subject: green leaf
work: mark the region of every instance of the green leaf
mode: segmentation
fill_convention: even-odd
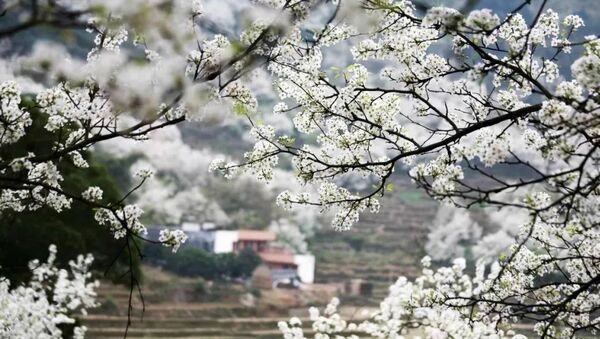
[[[280,144],[285,145],[283,146],[288,146],[292,145],[295,141],[295,138],[288,136],[287,136],[283,135],[285,136],[280,136],[278,140]]]
[[[236,54],[242,53],[244,51],[246,47],[238,41],[231,41],[230,43],[230,47],[233,53]]]
[[[385,187],[385,191],[388,192],[392,192],[394,188],[394,184],[392,183],[388,183]]]
[[[248,114],[248,110],[246,106],[240,102],[238,102],[236,101],[233,105],[233,112],[238,115],[245,116],[249,115]]]

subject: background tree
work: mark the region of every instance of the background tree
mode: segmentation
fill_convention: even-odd
[[[172,272],[182,276],[195,277],[201,277],[207,279],[215,280],[239,278],[249,278],[254,270],[261,262],[260,258],[252,249],[245,249],[236,254],[232,253],[211,253],[201,249],[190,247],[184,247],[175,254],[171,253],[165,249],[151,246],[145,253],[145,259],[150,263],[154,265],[161,266],[164,270]]]
[[[93,253],[96,259],[94,268],[100,271],[109,273],[108,277],[117,279],[129,264],[128,253],[118,253],[124,249],[124,240],[117,240],[96,224],[93,210],[81,202],[75,201],[70,209],[60,213],[48,207],[43,207],[28,213],[7,212],[0,215],[0,259],[2,275],[14,284],[29,280],[31,273],[28,264],[31,260],[45,256],[49,245],[56,244],[62,249],[56,260],[60,265],[66,265],[70,259],[81,253]],[[90,154],[86,154],[90,167],[84,172],[69,163],[63,163],[58,169],[64,176],[65,188],[71,191],[83,191],[91,185],[104,187],[105,198],[115,201],[119,199],[120,194],[114,182],[101,165],[96,162]],[[26,135],[10,147],[0,151],[0,158],[17,158],[30,153],[49,153],[51,146],[52,134],[44,129],[45,117],[33,107],[31,111],[32,123]],[[137,272],[139,259],[135,257],[131,259],[134,264],[133,270]]]

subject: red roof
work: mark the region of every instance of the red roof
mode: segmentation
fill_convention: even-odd
[[[262,252],[258,253],[264,263],[284,264],[295,265],[294,258],[294,254],[287,252],[270,252]]]
[[[238,241],[273,241],[277,238],[276,237],[274,233],[269,231],[251,230],[239,230],[238,233]]]

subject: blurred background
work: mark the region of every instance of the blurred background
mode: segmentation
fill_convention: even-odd
[[[149,141],[116,140],[105,143],[92,151],[89,170],[62,169],[74,191],[80,191],[91,185],[106,187],[104,195],[116,199],[132,186],[132,175],[138,168],[151,166],[158,173],[129,198],[144,209],[150,237],[156,238],[158,227],[182,228],[191,237],[176,254],[159,245],[143,244],[143,259],[133,258],[135,271],[142,283],[143,302],[137,293],[134,299],[135,315],[128,337],[169,338],[280,337],[276,321],[295,315],[303,319],[308,317],[307,306],[322,306],[336,295],[342,300],[342,313],[349,319],[365,319],[386,295],[388,286],[400,276],[415,277],[420,273],[420,259],[428,253],[439,266],[456,257],[464,257],[469,261],[497,257],[510,242],[524,216],[507,209],[501,212],[477,207],[467,211],[439,204],[414,187],[399,170],[393,181],[393,190],[383,198],[380,214],[365,214],[350,231],[340,233],[330,229],[327,215],[308,209],[285,211],[275,206],[275,198],[282,190],[298,188],[289,164],[283,163],[271,184],[266,186],[246,175],[229,181],[208,174],[209,162],[220,155],[238,160],[252,146],[246,121],[224,107],[213,107],[203,121],[185,123],[154,132]],[[22,281],[28,278],[27,262],[34,258],[45,258],[49,243],[57,244],[62,263],[80,253],[92,252],[96,257],[95,270],[102,283],[99,292],[100,306],[84,319],[90,338],[122,337],[127,320],[127,308],[130,289],[123,275],[129,264],[129,254],[122,253],[124,245],[95,223],[92,211],[75,203],[71,209],[59,214],[44,208],[31,213],[0,216],[0,262],[12,262],[3,268],[11,280]],[[57,42],[84,59],[93,36],[83,31],[61,31],[42,28],[26,31],[11,39],[0,41],[0,73],[12,57],[27,53],[45,41]],[[234,38],[248,21],[248,2],[236,0],[205,0],[204,7],[209,16],[202,26],[207,38],[216,33]],[[546,5],[562,14],[578,14],[586,21],[586,32],[598,32],[600,9],[598,0],[552,0]],[[479,8],[490,8],[501,16],[521,3],[513,0],[433,0],[419,2],[419,8],[444,5],[468,11]],[[259,72],[252,83],[263,112],[271,112],[275,96],[267,71]],[[324,67],[346,67],[351,58],[332,47],[325,54]],[[291,121],[280,115],[265,113],[259,119],[294,134]],[[32,126],[40,131],[30,140],[23,140],[18,144],[46,148],[43,126]],[[322,16],[314,19],[315,28],[333,7],[323,5]],[[368,183],[344,183],[356,190],[366,189]],[[507,177],[524,175],[517,172],[503,173],[499,167],[498,174]],[[383,65],[372,65],[374,72]],[[536,11],[534,0],[530,13]]]

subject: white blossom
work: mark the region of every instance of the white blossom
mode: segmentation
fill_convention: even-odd
[[[94,201],[101,201],[102,199],[103,191],[100,187],[94,186],[90,186],[82,193],[82,197],[87,200]]]
[[[158,240],[165,246],[172,247],[172,251],[175,253],[186,240],[189,237],[181,230],[164,229],[160,231],[160,235]]]
[[[10,281],[4,278],[0,280],[0,337],[7,338],[62,338],[61,324],[74,324],[77,313],[85,315],[87,309],[95,307],[96,292],[94,291],[100,284],[96,281],[91,281],[91,275],[89,271],[93,258],[91,254],[85,256],[79,255],[76,260],[69,262],[70,270],[60,269],[55,266],[56,252],[56,246],[52,245],[49,248],[49,256],[46,262],[32,261],[28,264],[32,272],[32,278],[28,283],[20,286],[10,286]],[[75,336],[82,338],[86,330],[86,326],[75,326],[74,330]]]

